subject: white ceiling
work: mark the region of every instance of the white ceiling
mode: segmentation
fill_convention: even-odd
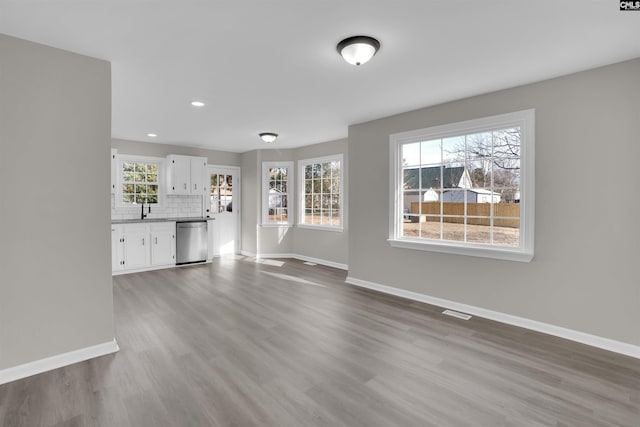
[[[640,12],[620,12],[616,0],[315,0],[0,0],[0,32],[112,62],[113,90],[112,136],[116,138],[167,143],[241,152],[259,148],[290,148],[347,137],[347,126],[422,107],[536,81],[633,58],[640,57]],[[358,68],[342,61],[334,46],[344,37],[363,34],[378,37],[382,46],[378,54],[368,63]],[[275,131],[281,136],[269,146],[258,139],[258,132]],[[190,100],[203,100],[207,105],[200,109],[190,106]],[[159,135],[154,140],[146,136],[150,131]]]

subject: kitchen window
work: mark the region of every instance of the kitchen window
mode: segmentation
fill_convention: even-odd
[[[291,178],[293,170],[293,162],[263,162],[262,167],[262,225],[278,225],[293,226],[293,216],[291,211],[290,198],[290,194],[292,194],[292,182]]]
[[[343,156],[341,154],[326,157],[302,160],[299,162],[300,192],[299,226],[334,231],[343,231],[343,183],[342,174]]]
[[[528,262],[533,258],[534,196],[534,110],[513,113],[390,135],[390,156],[391,186],[389,243],[397,247]]]
[[[121,205],[126,206],[134,204],[160,204],[160,186],[163,164],[161,159],[156,159],[133,156],[120,156],[118,161],[119,169],[119,192],[118,196]]]

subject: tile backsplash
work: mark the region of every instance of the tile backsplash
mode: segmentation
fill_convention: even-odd
[[[196,195],[166,195],[162,206],[151,205],[151,214],[148,214],[147,218],[172,218],[203,217],[203,197]],[[140,218],[141,212],[141,206],[137,205],[130,207],[116,207],[115,201],[115,197],[112,193],[111,198],[111,220],[136,219]],[[145,204],[145,213],[147,213],[147,209]]]

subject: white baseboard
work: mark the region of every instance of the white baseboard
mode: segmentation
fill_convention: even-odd
[[[310,257],[303,255],[292,253],[262,253],[258,254],[245,251],[240,251],[241,255],[252,257],[257,259],[266,258],[288,258],[297,259],[303,261],[310,262],[335,268],[343,270],[348,270],[348,265],[327,260],[316,258]]]
[[[0,385],[17,380],[66,366],[101,356],[117,352],[119,348],[115,339],[108,342],[53,356],[5,369],[0,371]]]
[[[129,269],[112,271],[112,276],[124,275],[126,274],[142,272],[164,269],[176,267],[176,263],[172,264],[166,264],[154,266],[145,266],[145,267]]]
[[[348,276],[344,282],[357,286],[370,289],[392,295],[470,314],[503,323],[559,337],[591,346],[640,359],[640,346],[630,344],[562,327],[503,313],[422,294],[363,280]]]
[[[348,265],[331,261],[306,256],[298,254],[294,254],[293,258],[308,262],[311,262],[343,270],[348,270]]]

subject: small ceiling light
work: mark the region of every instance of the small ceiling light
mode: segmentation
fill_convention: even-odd
[[[200,101],[192,101],[191,104],[192,106],[197,107],[203,107],[205,105],[204,102]]]
[[[259,134],[260,137],[264,142],[269,143],[273,142],[278,136],[278,134],[270,132],[264,132]]]
[[[147,136],[153,138],[157,137],[157,134],[153,133],[148,133]]]
[[[379,41],[374,38],[366,36],[353,36],[345,39],[338,43],[337,50],[344,59],[350,64],[358,66],[368,62],[376,53],[380,47]]]

